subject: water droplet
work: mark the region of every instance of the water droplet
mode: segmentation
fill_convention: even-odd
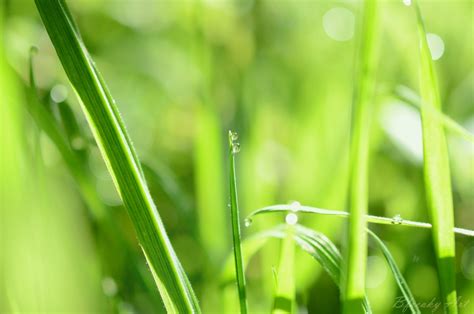
[[[238,133],[234,132],[231,131],[230,133],[230,137],[231,141],[235,141],[238,140]]]
[[[291,225],[295,225],[298,221],[298,216],[294,213],[290,213],[286,215],[285,220],[287,224]]]
[[[228,208],[231,208],[231,204],[229,202],[227,205]]]
[[[401,224],[403,220],[401,216],[398,214],[396,215],[392,218],[392,223],[395,224]]]
[[[253,219],[247,218],[244,220],[244,223],[245,227],[250,227],[253,221],[251,220]]]
[[[291,210],[291,211],[296,212],[300,210],[301,206],[301,205],[298,201],[294,201],[290,204]]]
[[[412,3],[412,1],[410,0],[403,0],[403,4],[407,6],[410,6]]]
[[[240,152],[240,143],[233,143],[232,146],[232,153],[235,154],[236,154]]]

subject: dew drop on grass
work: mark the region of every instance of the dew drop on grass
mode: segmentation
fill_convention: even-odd
[[[238,133],[234,132],[231,131],[230,134],[231,141],[235,141],[238,140]]]
[[[403,0],[403,4],[407,6],[410,6],[412,3],[412,1],[410,0]]]
[[[301,204],[297,201],[293,201],[290,206],[292,212],[296,212],[300,210],[301,206]]]
[[[286,215],[285,220],[287,224],[291,225],[295,225],[298,221],[298,216],[294,213],[290,213]]]
[[[244,220],[244,223],[245,227],[250,227],[253,221],[251,220],[253,219],[247,218]]]
[[[392,223],[395,224],[401,224],[403,221],[402,217],[398,214],[396,215],[392,218]]]
[[[235,154],[236,154],[240,152],[240,143],[233,143],[232,146],[232,153]]]

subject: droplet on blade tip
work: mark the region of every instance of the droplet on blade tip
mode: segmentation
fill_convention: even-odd
[[[235,154],[240,152],[240,143],[233,143],[232,146],[232,153],[234,153]]]

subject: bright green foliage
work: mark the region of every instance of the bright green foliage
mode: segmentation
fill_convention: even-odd
[[[81,101],[82,107],[107,166],[136,230],[140,243],[156,281],[166,307],[169,312],[199,312],[199,306],[192,290],[167,236],[162,222],[148,190],[137,156],[122,122],[116,106],[102,79],[88,53],[75,26],[64,0],[35,0],[38,10],[66,73]]]
[[[414,7],[416,12],[418,32],[420,47],[420,91],[422,104],[421,111],[423,136],[424,168],[425,187],[427,200],[433,227],[433,239],[437,260],[440,285],[444,307],[448,313],[457,313],[457,304],[455,276],[455,246],[453,229],[454,223],[453,204],[449,163],[446,139],[442,124],[431,109],[441,110],[441,104],[435,70],[427,40],[425,28],[420,9],[416,1]]]
[[[375,81],[375,68],[376,64],[375,47],[375,39],[377,27],[377,0],[365,0],[363,9],[360,45],[358,59],[358,72],[355,85],[352,130],[350,162],[349,205],[350,216],[347,230],[346,243],[346,264],[344,268],[342,299],[344,313],[353,313],[362,312],[361,302],[365,292],[366,261],[367,251],[366,216],[368,209],[368,184],[369,150],[370,129]]]

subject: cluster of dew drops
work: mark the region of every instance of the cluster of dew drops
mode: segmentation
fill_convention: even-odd
[[[237,142],[238,138],[238,133],[231,131],[229,131],[229,142],[231,146],[232,153],[235,154],[239,153],[240,151],[240,144],[241,143]]]

